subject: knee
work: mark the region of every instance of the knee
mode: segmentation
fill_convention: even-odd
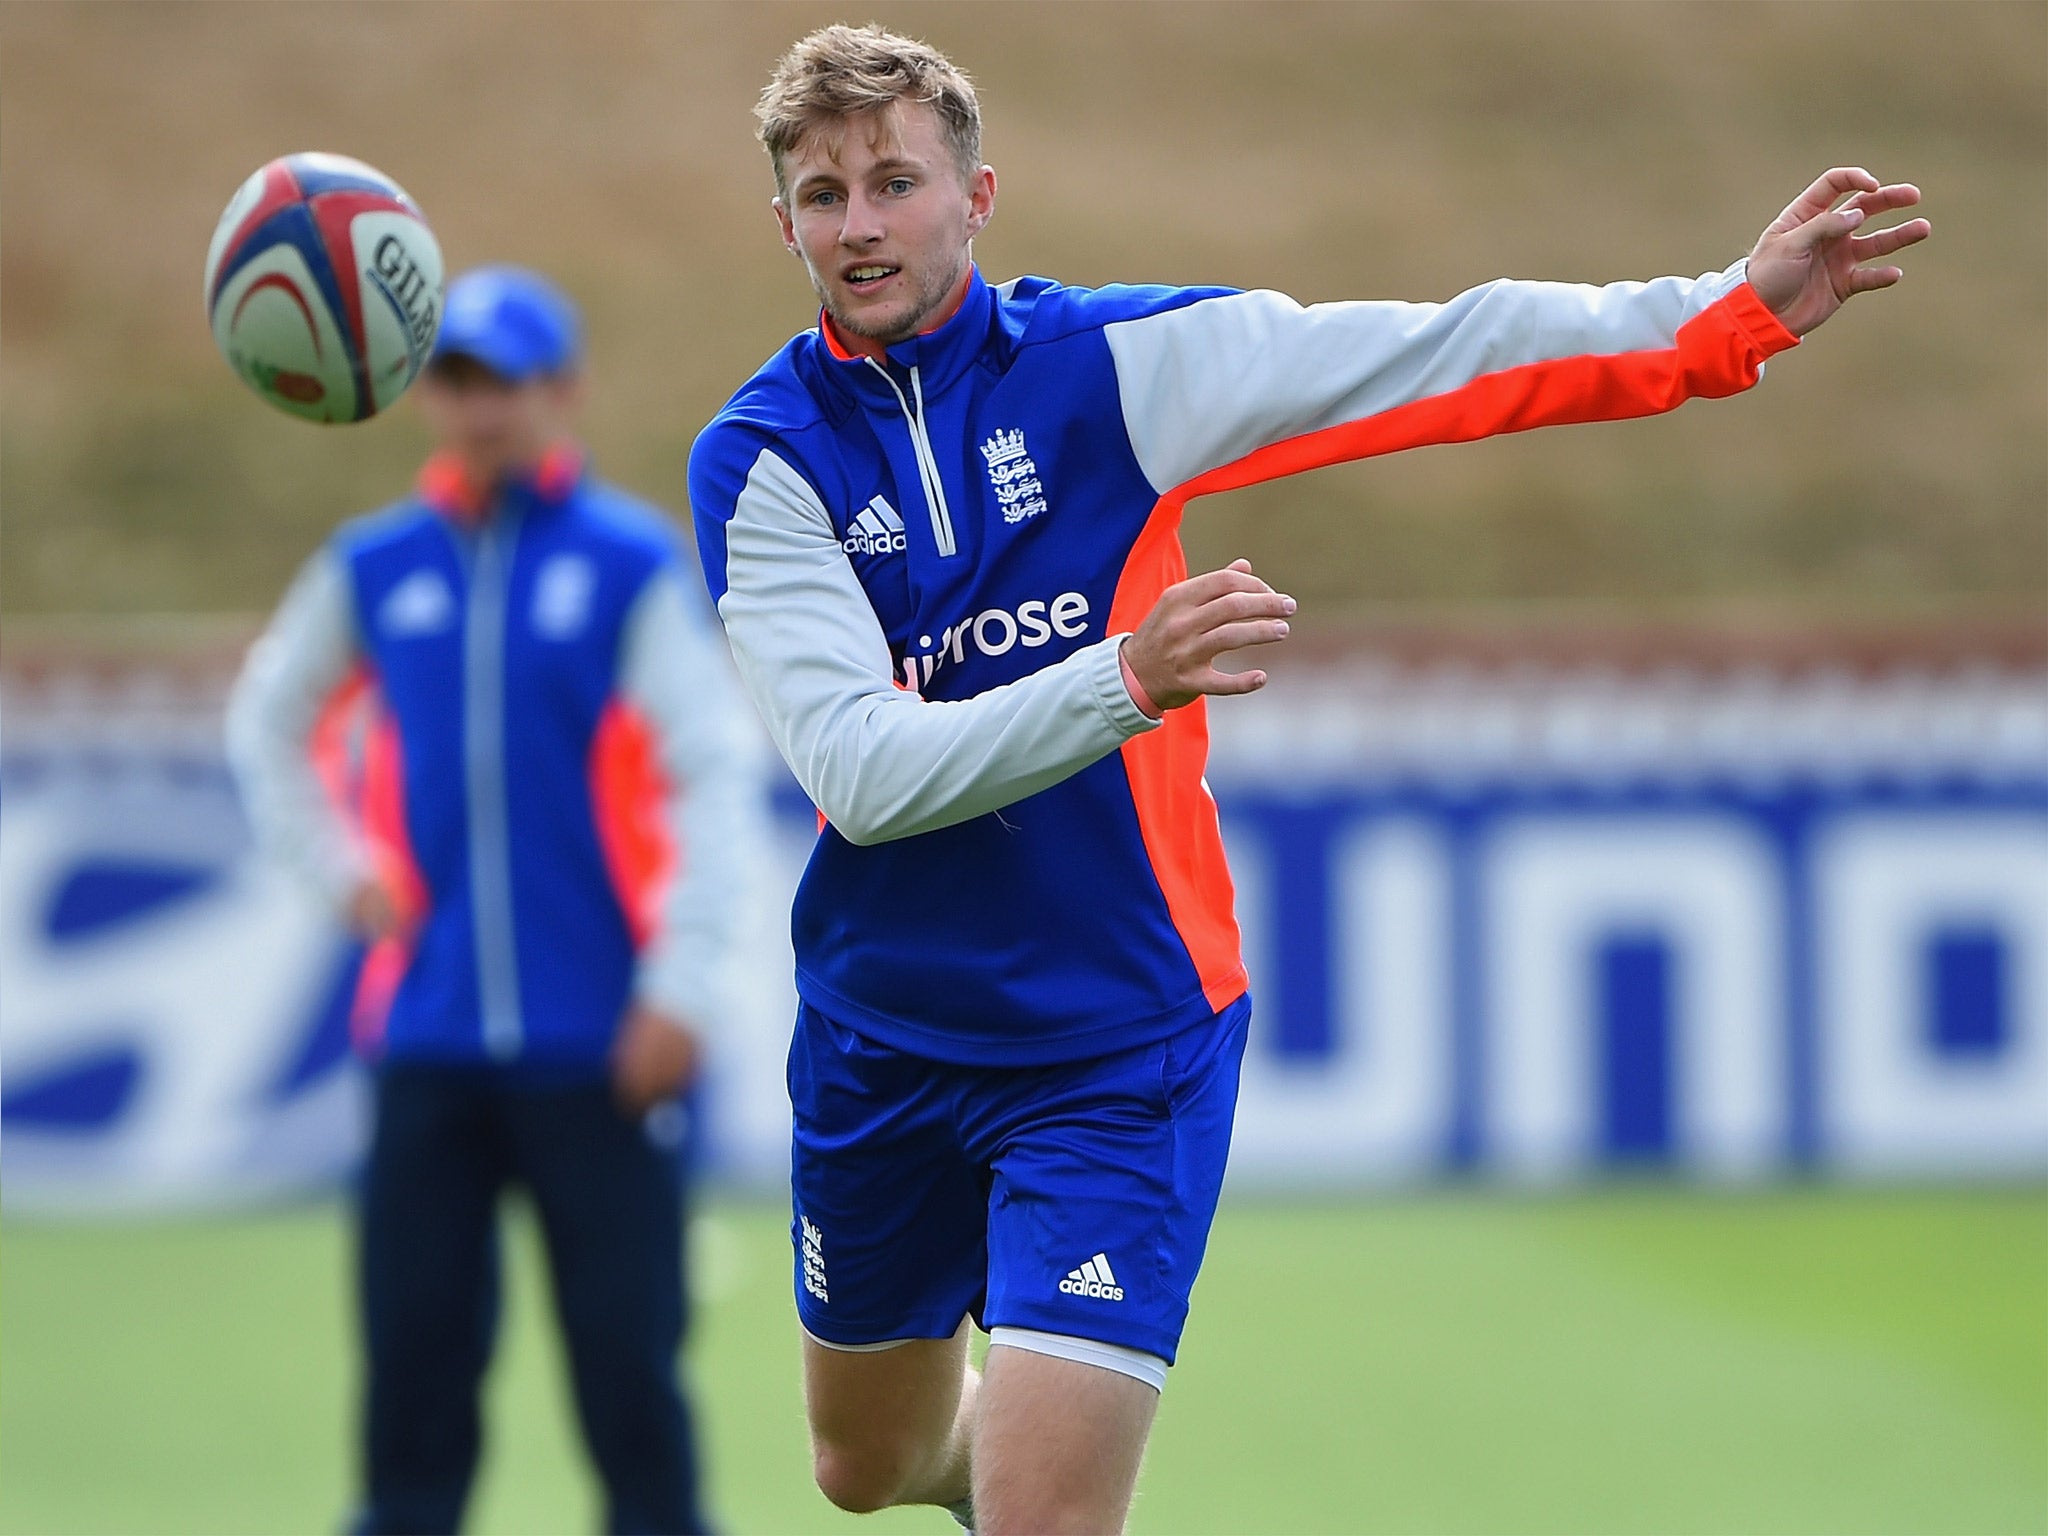
[[[872,1446],[855,1449],[820,1441],[813,1446],[813,1475],[818,1488],[833,1505],[849,1513],[871,1513],[894,1505],[903,1490],[908,1470],[902,1459]]]

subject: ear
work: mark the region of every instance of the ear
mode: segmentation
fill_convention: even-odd
[[[981,233],[993,216],[997,191],[996,174],[991,166],[983,165],[975,172],[968,185],[969,204],[968,231],[970,238]]]
[[[800,254],[790,214],[782,197],[778,196],[771,199],[771,205],[777,220],[785,248],[793,255]]]

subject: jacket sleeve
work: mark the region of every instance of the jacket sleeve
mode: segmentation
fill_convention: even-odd
[[[1671,410],[1688,398],[1730,396],[1757,382],[1765,358],[1797,343],[1746,282],[1746,260],[1720,273],[1595,286],[1501,280],[1475,288],[1445,303],[1351,302],[1306,307],[1271,291],[1227,294],[1105,326],[1130,441],[1146,477],[1160,494],[1191,497],[1349,459],[1563,423],[1627,418]]]
[[[680,852],[681,870],[664,891],[656,931],[640,957],[635,980],[636,999],[713,1035],[723,1027],[729,1011],[728,959],[741,932],[755,870],[764,856],[767,838],[758,737],[702,599],[687,595],[677,569],[670,564],[645,584],[626,619],[620,670],[620,693],[653,730],[667,787],[663,815],[671,846]]]
[[[895,686],[887,639],[839,543],[827,510],[807,480],[771,447],[761,448],[727,490],[704,461],[717,453],[701,440],[693,459],[692,496],[706,548],[717,557],[712,583],[742,681],[799,783],[839,833],[855,844],[873,844],[964,822],[1046,789],[1156,725],[1137,709],[1123,684],[1118,655],[1121,636],[1112,635],[1022,679],[961,701],[926,701]]]
[[[322,549],[305,565],[246,661],[231,691],[226,714],[226,752],[259,848],[291,870],[336,912],[373,866],[366,850],[325,789],[309,755],[309,742],[325,705],[356,664],[358,648],[346,573],[332,549]]]

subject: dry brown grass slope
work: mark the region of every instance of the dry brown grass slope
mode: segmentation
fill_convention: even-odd
[[[1420,452],[1197,505],[1188,526],[1197,561],[1248,553],[1324,614],[1561,601],[1644,615],[1707,609],[1862,615],[2040,611],[2048,581],[2048,12],[2044,4],[862,4],[9,4],[0,7],[0,609],[14,615],[263,607],[333,521],[402,488],[423,439],[411,412],[349,430],[309,428],[261,408],[213,356],[197,298],[205,242],[226,195],[260,161],[297,148],[332,148],[382,165],[421,199],[455,265],[514,258],[555,271],[585,303],[596,357],[592,443],[609,473],[680,509],[692,431],[812,309],[799,269],[775,247],[748,108],[771,58],[811,24],[872,17],[932,38],[979,77],[1003,198],[979,255],[989,273],[1276,286],[1305,299],[1441,296],[1498,274],[1595,279],[1720,267],[1821,167],[1849,160],[1923,184],[1938,231],[1896,293],[1861,301],[1747,397],[1662,419]]]

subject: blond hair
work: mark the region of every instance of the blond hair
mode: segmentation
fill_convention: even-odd
[[[778,193],[787,194],[784,159],[811,132],[862,113],[879,112],[898,100],[930,105],[936,113],[944,141],[953,154],[965,180],[981,165],[979,101],[970,78],[935,48],[872,23],[862,28],[837,23],[814,31],[794,44],[778,62],[754,109],[760,124],[759,136],[773,163]]]

